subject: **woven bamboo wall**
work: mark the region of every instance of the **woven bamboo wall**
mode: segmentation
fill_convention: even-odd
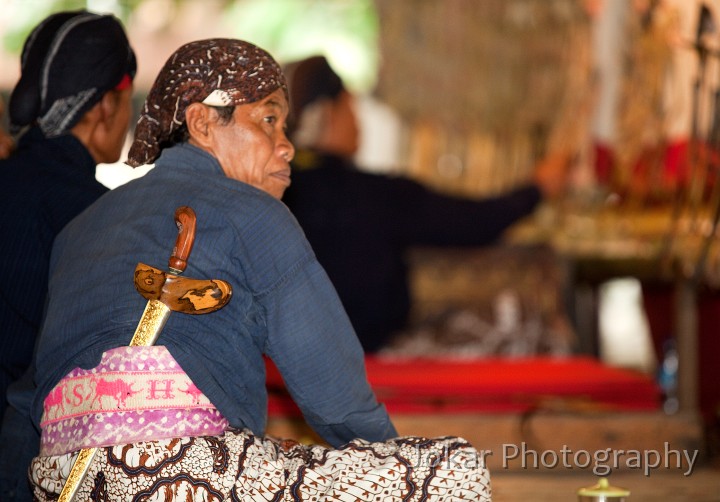
[[[526,180],[530,175],[534,161],[546,150],[554,148],[577,148],[587,127],[591,91],[590,72],[590,34],[589,23],[580,0],[376,0],[380,21],[382,61],[377,95],[398,111],[408,126],[407,157],[409,174],[446,191],[469,194],[485,194],[498,192]]]

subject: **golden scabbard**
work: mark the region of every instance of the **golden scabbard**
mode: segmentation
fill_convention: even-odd
[[[147,304],[129,346],[150,346],[154,344],[161,332],[170,314],[171,310],[159,300],[150,300]],[[80,485],[85,476],[99,448],[84,448],[80,450],[57,502],[71,502],[75,496]]]

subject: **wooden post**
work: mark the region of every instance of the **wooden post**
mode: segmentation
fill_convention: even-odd
[[[678,388],[679,410],[685,412],[698,412],[698,379],[699,375],[698,364],[698,323],[697,300],[697,285],[693,278],[681,274],[676,283],[675,312],[675,335],[678,357]]]

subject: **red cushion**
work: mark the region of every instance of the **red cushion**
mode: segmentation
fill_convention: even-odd
[[[477,360],[433,359],[391,360],[368,356],[366,362],[368,378],[380,401],[384,403],[391,414],[406,413],[470,412],[507,412],[528,411],[554,400],[585,403],[602,409],[657,410],[660,403],[660,391],[652,378],[635,371],[607,366],[590,357],[554,358],[487,359]],[[268,361],[269,412],[271,416],[298,414],[298,410],[285,390],[280,374],[273,364]]]

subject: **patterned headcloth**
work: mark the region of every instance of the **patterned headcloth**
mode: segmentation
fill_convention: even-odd
[[[124,83],[129,84],[136,74],[136,59],[122,26],[116,18],[110,15],[101,15],[82,10],[54,14],[48,17],[33,30],[25,42],[21,58],[21,76],[11,95],[8,107],[12,132],[17,133],[25,127],[38,124],[47,138],[67,133],[92,106],[98,102],[106,92]]]
[[[285,78],[279,65],[266,51],[248,42],[232,39],[209,39],[189,43],[179,48],[165,63],[148,95],[135,129],[134,141],[129,151],[127,163],[133,167],[154,162],[164,147],[168,145],[173,135],[185,122],[185,111],[190,104],[200,102],[212,106],[229,106],[247,104],[261,100],[278,89],[282,89],[287,99],[288,93]]]

